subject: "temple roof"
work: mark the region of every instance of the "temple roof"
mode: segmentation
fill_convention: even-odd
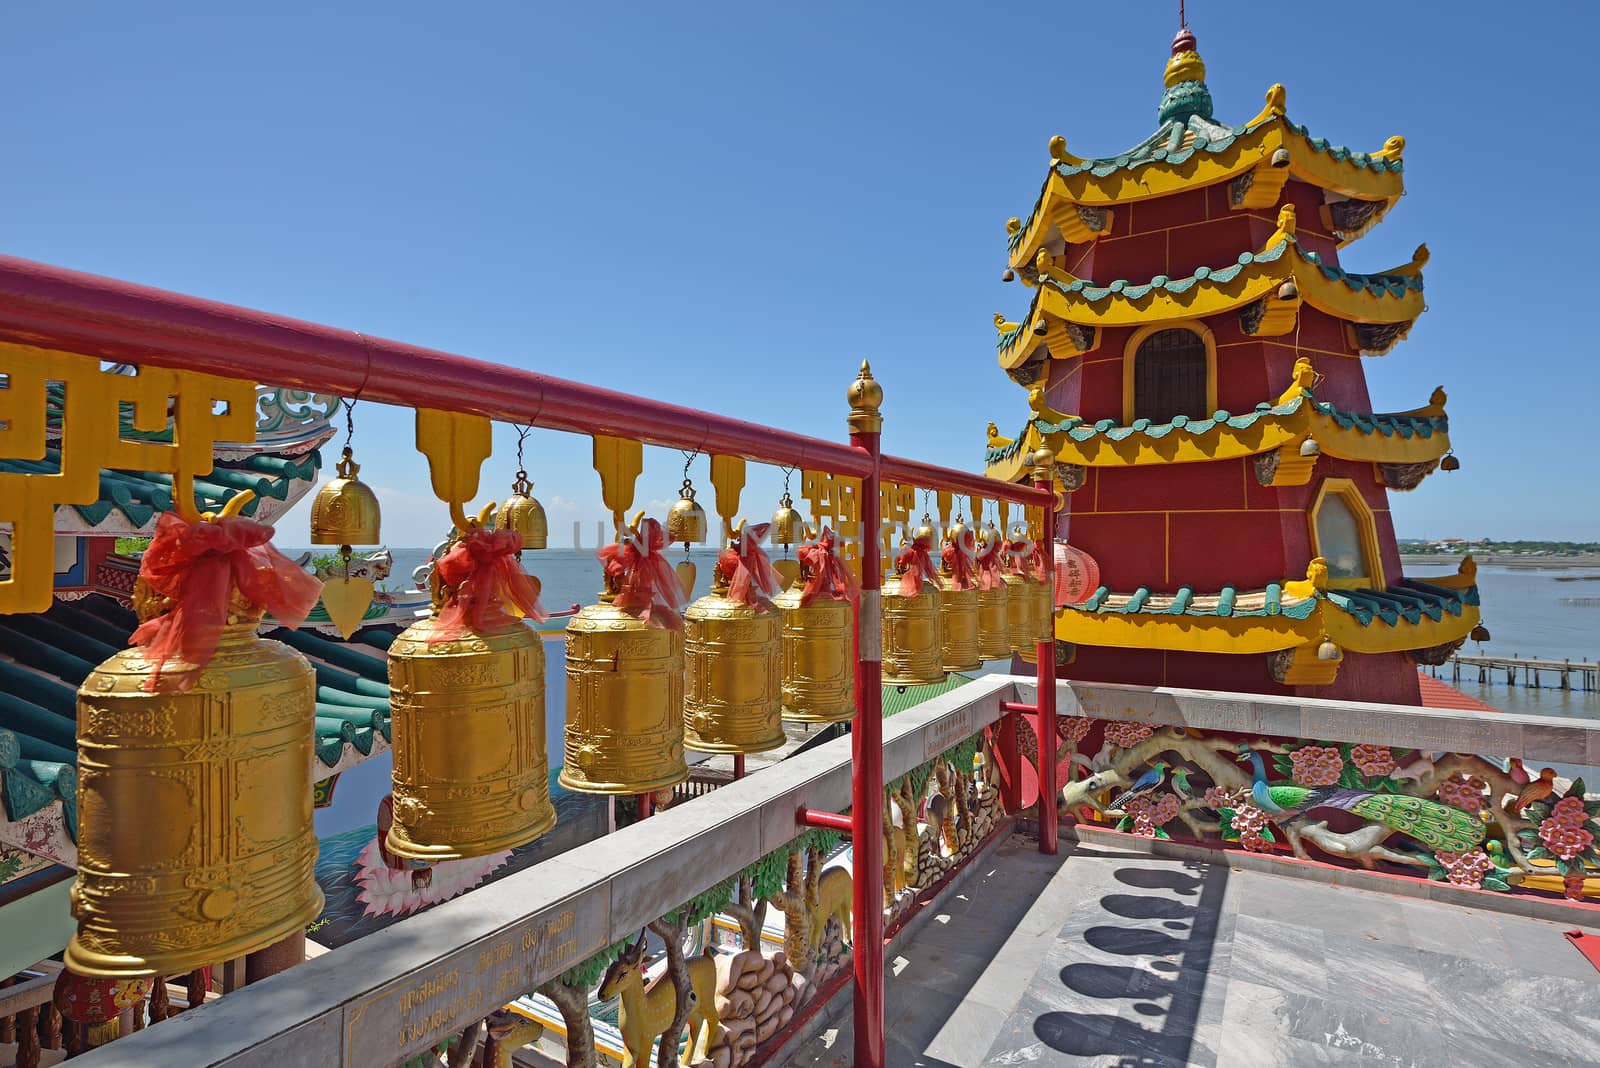
[[[1189,586],[1170,594],[1153,594],[1147,586],[1119,594],[1103,586],[1083,602],[1057,610],[1056,638],[1078,645],[1236,654],[1295,654],[1280,666],[1294,675],[1289,662],[1297,657],[1321,662],[1329,683],[1342,652],[1379,653],[1432,650],[1462,642],[1478,622],[1478,592],[1474,581],[1475,567],[1468,559],[1460,575],[1427,582],[1407,578],[1382,590],[1327,588],[1326,568],[1313,560],[1306,579],[1272,584],[1263,589],[1242,591],[1229,585],[1212,594],[1198,594]],[[1300,678],[1289,681],[1309,682],[1302,664]]]
[[[1029,216],[1008,222],[1011,267],[1020,268],[1032,262],[1040,247],[1058,239],[1070,242],[1091,241],[1111,230],[1111,212],[1118,206],[1231,180],[1230,205],[1234,210],[1270,208],[1279,201],[1284,186],[1291,177],[1323,189],[1325,221],[1343,245],[1370,230],[1403,193],[1403,137],[1390,137],[1381,149],[1367,153],[1332,144],[1287,119],[1285,87],[1276,84],[1268,90],[1264,110],[1239,127],[1217,122],[1193,37],[1180,37],[1167,71],[1156,131],[1131,149],[1113,156],[1082,158],[1067,153],[1064,138],[1051,138],[1052,165]]]
[[[70,842],[76,832],[76,690],[94,666],[125,646],[136,622],[133,612],[107,596],[93,595],[72,603],[56,602],[48,612],[36,615],[0,616],[0,828],[55,806],[47,821],[58,824],[56,837]],[[307,655],[317,676],[314,781],[321,781],[388,748],[390,731],[389,694],[385,654],[388,632],[365,631],[360,643],[335,643],[311,633],[278,631],[271,634]]]
[[[1140,418],[1125,426],[1109,418],[1092,422],[1048,408],[1041,389],[1030,391],[1031,418],[1013,440],[992,435],[985,456],[987,477],[1014,482],[1028,476],[1032,454],[1042,446],[1055,454],[1057,464],[1072,467],[1124,467],[1262,457],[1256,473],[1266,486],[1306,485],[1319,454],[1391,468],[1427,467],[1426,475],[1450,450],[1445,392],[1437,389],[1427,406],[1406,412],[1383,414],[1350,412],[1316,398],[1310,386],[1315,377],[1315,366],[1304,356],[1296,364],[1291,385],[1275,402],[1260,402],[1253,411],[1235,414],[1220,409],[1205,419],[1180,416],[1159,424]],[[1411,489],[1398,474],[1381,470],[1378,475],[1395,489]]]
[[[1041,357],[1041,346],[1055,359],[1078,356],[1098,348],[1103,328],[1146,326],[1237,312],[1245,334],[1280,337],[1296,328],[1301,302],[1354,326],[1393,327],[1381,338],[1362,333],[1351,338],[1363,355],[1388,352],[1424,310],[1422,269],[1428,258],[1426,246],[1419,246],[1410,262],[1382,272],[1362,274],[1325,263],[1321,256],[1300,246],[1296,236],[1297,222],[1293,206],[1285,205],[1279,212],[1279,228],[1259,251],[1241,253],[1235,262],[1199,269],[1179,279],[1160,274],[1142,283],[1122,278],[1101,285],[1058,268],[1047,250],[1041,250],[1032,267],[1022,271],[1023,280],[1036,290],[1023,322],[1008,322],[996,315],[998,360],[1008,372]]]

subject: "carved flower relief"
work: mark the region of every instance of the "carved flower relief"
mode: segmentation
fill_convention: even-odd
[[[1483,809],[1488,784],[1481,778],[1456,774],[1444,780],[1438,787],[1437,796],[1442,803],[1475,814]]]
[[[1290,756],[1292,763],[1292,778],[1294,782],[1306,787],[1334,786],[1338,783],[1344,767],[1344,763],[1338,747],[1307,745],[1295,750]]]

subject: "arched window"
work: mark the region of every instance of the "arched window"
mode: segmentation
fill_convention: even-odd
[[[1336,588],[1383,588],[1383,577],[1378,553],[1375,524],[1370,510],[1353,483],[1347,479],[1326,479],[1321,487],[1312,511],[1312,530],[1316,555],[1323,557],[1328,569],[1329,586]]]
[[[1209,417],[1208,347],[1204,338],[1193,330],[1177,328],[1152,333],[1139,344],[1133,358],[1131,419],[1147,419],[1157,424],[1170,422],[1177,415],[1198,419]]]

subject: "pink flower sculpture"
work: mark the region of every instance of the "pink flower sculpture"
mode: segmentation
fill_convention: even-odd
[[[1132,747],[1152,735],[1155,729],[1147,724],[1114,722],[1106,724],[1105,737],[1108,744],[1124,748]]]
[[[1438,799],[1444,804],[1475,814],[1482,809],[1487,782],[1475,776],[1465,776],[1458,774],[1450,777],[1440,784],[1437,793]]]
[[[1540,823],[1537,832],[1546,849],[1561,860],[1570,861],[1587,849],[1594,841],[1594,835],[1583,826],[1586,819],[1581,800],[1574,809],[1570,807],[1562,811],[1560,803],[1552,814]]]
[[[1300,785],[1311,787],[1337,785],[1344,766],[1338,747],[1331,746],[1320,746],[1306,745],[1289,754],[1293,765],[1292,779]]]
[[[1079,742],[1089,733],[1096,721],[1090,717],[1057,717],[1058,733],[1063,740],[1074,745]]]
[[[1155,801],[1153,809],[1153,820],[1159,826],[1163,826],[1177,817],[1181,809],[1181,801],[1175,794],[1168,792],[1163,792]]]
[[[1436,852],[1435,857],[1445,869],[1448,881],[1454,885],[1477,888],[1481,887],[1483,880],[1493,869],[1493,862],[1483,850],[1473,850],[1465,853],[1455,853],[1447,851]]]
[[[1237,834],[1241,845],[1248,851],[1261,852],[1270,851],[1271,845],[1262,834],[1267,822],[1265,812],[1253,805],[1245,804],[1235,808],[1232,820],[1232,827]]]
[[[1216,786],[1207,787],[1204,797],[1204,803],[1208,808],[1217,809],[1228,807],[1232,807],[1233,803],[1232,793],[1226,789]]]
[[[1350,758],[1365,776],[1373,777],[1390,775],[1398,769],[1389,746],[1360,744],[1353,747]]]

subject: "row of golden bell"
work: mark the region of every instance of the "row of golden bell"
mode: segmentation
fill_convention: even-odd
[[[233,588],[216,654],[193,670],[188,688],[175,687],[137,647],[117,653],[89,674],[79,692],[79,874],[71,897],[80,928],[65,953],[68,966],[79,975],[110,979],[175,975],[261,950],[306,927],[322,910],[312,816],[316,672],[300,653],[256,633],[264,611]],[[685,748],[724,753],[760,752],[783,745],[782,720],[837,724],[854,716],[852,603],[832,595],[801,604],[806,569],[785,569],[790,589],[750,604],[728,597],[728,577],[719,566],[712,591],[688,607],[681,628],[656,626],[617,606],[613,585],[568,623],[566,739],[562,786],[590,793],[643,794],[686,779]],[[438,613],[458,591],[435,587],[435,613],[396,638],[389,649],[394,819],[383,844],[397,864],[419,866],[507,850],[537,839],[553,826],[545,736],[544,652],[538,633],[517,619],[495,629],[437,641]],[[958,589],[948,573],[908,594],[886,590],[881,620],[885,684],[928,684],[1014,652],[1028,657],[1051,623],[1049,587],[1018,574],[994,590]],[[313,541],[344,546],[378,543],[378,504],[350,461],[315,499]],[[530,547],[544,544],[543,514],[523,478],[497,520]],[[692,500],[669,517],[673,542],[703,541],[706,516]],[[787,495],[771,529],[786,550],[805,536]],[[171,602],[136,597],[142,620],[173,611]],[[959,522],[947,533],[957,546],[980,544]]]

